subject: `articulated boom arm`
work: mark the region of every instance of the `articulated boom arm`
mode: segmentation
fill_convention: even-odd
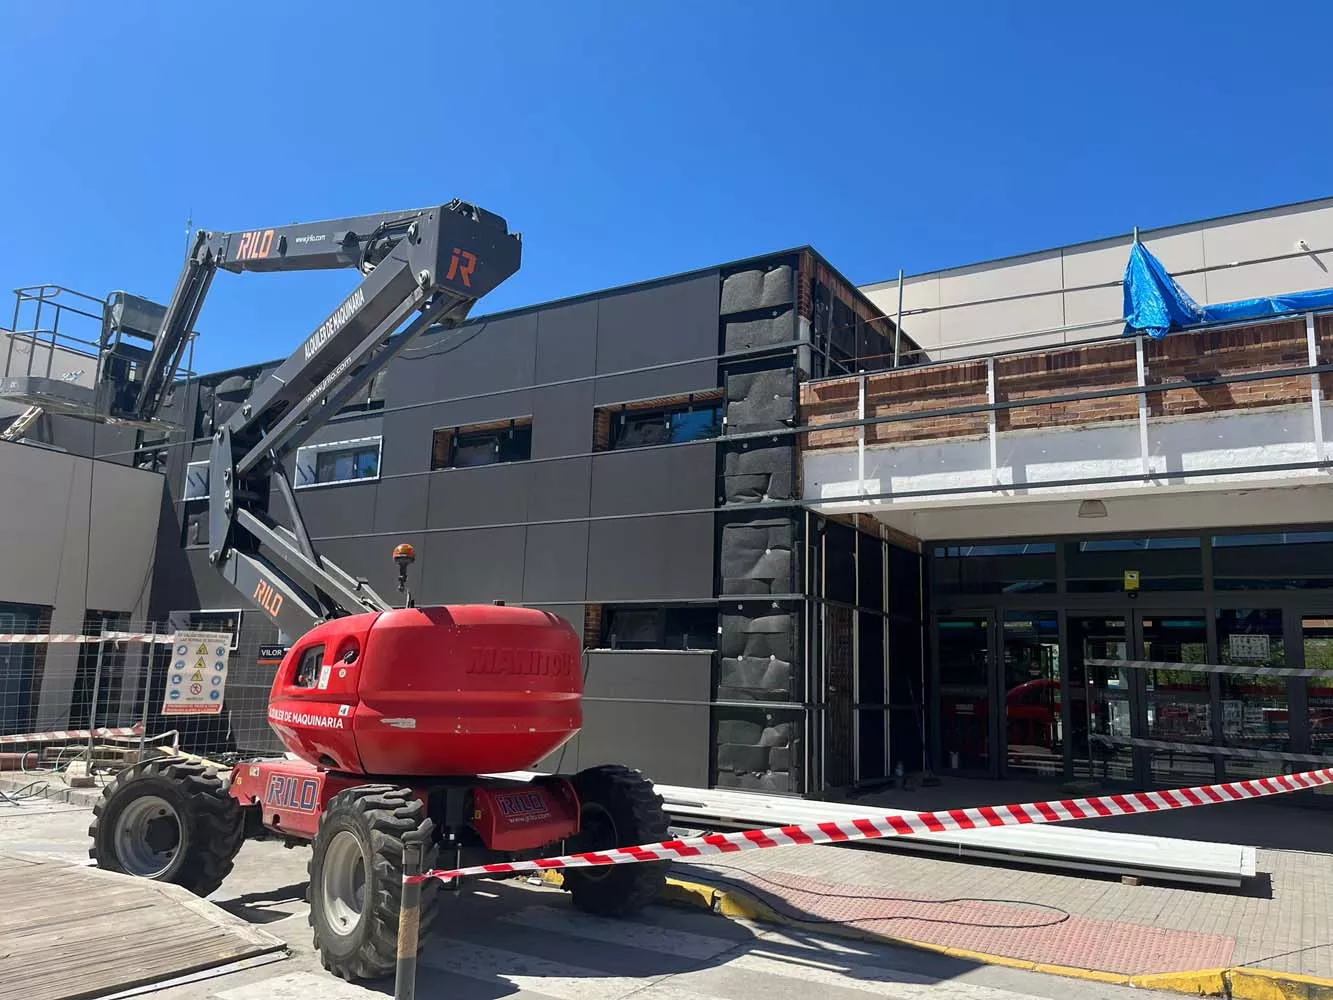
[[[277,370],[268,375],[214,436],[209,467],[209,558],[218,571],[286,633],[297,636],[324,619],[367,610],[386,610],[392,606],[370,588],[315,553],[296,504],[283,461],[427,327],[453,327],[464,320],[476,302],[519,269],[522,245],[501,217],[458,201],[432,209],[224,235],[201,233],[168,308],[138,400],[141,413],[158,407],[216,269],[261,271],[358,267],[364,279]],[[292,518],[293,530],[282,527],[267,514],[271,482],[275,481]]]

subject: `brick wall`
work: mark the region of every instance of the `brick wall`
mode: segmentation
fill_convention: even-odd
[[[1306,366],[1308,360],[1304,317],[1244,327],[1173,334],[1159,341],[1145,341],[1146,381],[1151,385],[1180,385],[1148,396],[1150,415],[1167,416],[1295,404],[1310,400],[1310,378],[1305,375],[1209,386],[1209,378]],[[1135,341],[1129,339],[995,358],[996,402],[1010,402],[1136,386],[1137,380]],[[871,374],[867,378],[867,417],[884,416],[986,403],[987,374],[985,361],[964,361]],[[1011,430],[1111,422],[1138,418],[1138,398],[1128,395],[1023,406],[996,412],[997,430]],[[867,428],[867,443],[888,443],[986,435],[988,414],[980,412],[872,425]],[[812,425],[856,419],[858,377],[804,383],[801,395],[802,422]],[[847,447],[856,444],[857,428],[853,427],[804,434],[803,446],[810,449]],[[1320,362],[1333,364],[1333,315],[1316,321]],[[1325,397],[1333,395],[1332,373],[1320,376]]]

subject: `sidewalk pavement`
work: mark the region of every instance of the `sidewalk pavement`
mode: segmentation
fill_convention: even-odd
[[[1241,890],[1126,884],[1108,877],[1085,877],[898,852],[876,844],[854,847],[788,847],[749,852],[710,862],[673,865],[673,877],[739,891],[763,904],[786,921],[812,926],[833,923],[875,936],[1042,965],[1061,966],[1127,976],[1245,966],[1318,977],[1333,977],[1333,855],[1284,851],[1258,852],[1259,877]]]

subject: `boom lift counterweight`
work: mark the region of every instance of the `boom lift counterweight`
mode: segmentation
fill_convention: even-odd
[[[423,330],[460,324],[478,300],[519,269],[520,241],[499,216],[459,201],[430,209],[227,234],[198,233],[170,301],[150,337],[151,350],[123,343],[121,319],[109,325],[94,396],[79,416],[150,427],[158,419],[215,273],[355,267],[363,276],[357,286],[213,433],[209,462],[209,563],[292,641],[274,678],[268,711],[270,725],[293,756],[242,761],[225,773],[183,757],[149,760],[122,771],[94,808],[90,855],[100,867],[186,886],[203,897],[219,888],[247,836],[312,843],[308,897],[315,944],[326,968],[347,979],[379,978],[394,970],[404,839],[424,837],[424,863],[456,866],[538,857],[551,852],[602,850],[667,839],[662,800],[646,777],[620,765],[598,765],[573,775],[522,781],[479,776],[531,769],[580,731],[583,676],[581,642],[572,626],[551,613],[499,605],[417,606],[406,584],[415,553],[406,543],[393,550],[404,607],[398,608],[315,551],[286,473],[286,459]],[[664,863],[570,870],[564,882],[576,906],[605,915],[631,914],[656,898],[665,877]],[[419,941],[425,939],[439,883],[423,885]],[[290,516],[290,530],[271,516],[267,507],[274,484]]]

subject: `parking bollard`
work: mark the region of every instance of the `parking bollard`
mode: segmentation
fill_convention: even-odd
[[[407,880],[421,874],[422,854],[422,844],[416,837],[410,837],[404,840],[403,866],[404,880],[399,916],[394,1000],[414,1000],[417,965],[419,923],[420,919],[421,882]]]

